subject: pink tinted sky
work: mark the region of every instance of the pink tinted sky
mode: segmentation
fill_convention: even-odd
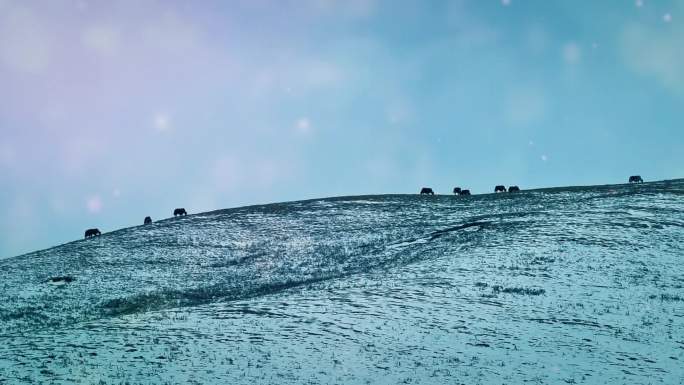
[[[78,238],[87,227],[99,227],[104,231],[141,223],[144,216],[167,217],[177,205],[195,212],[238,205],[348,194],[412,192],[424,184],[446,193],[456,184],[484,193],[500,182],[525,187],[620,182],[629,174],[641,173],[648,179],[684,176],[681,104],[684,93],[684,28],[679,18],[684,8],[679,2],[454,1],[310,0],[205,2],[60,0],[47,2],[0,0],[0,210],[0,257],[7,257]]]

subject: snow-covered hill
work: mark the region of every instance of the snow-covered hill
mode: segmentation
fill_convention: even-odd
[[[0,384],[35,383],[190,383],[513,383],[680,383],[684,377],[684,179],[635,185],[560,188],[466,197],[402,195],[345,197],[246,207],[192,215],[121,230],[10,259],[0,260]],[[72,282],[55,284],[49,278],[71,276]]]

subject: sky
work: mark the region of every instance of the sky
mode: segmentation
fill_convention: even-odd
[[[661,0],[556,1],[552,0],[277,0],[176,1],[0,0],[0,212],[0,259],[82,238],[85,228],[97,227],[104,232],[141,223],[147,214],[157,220],[171,216],[174,207],[184,207],[191,213],[246,205],[342,195],[417,193],[423,185],[439,193],[449,193],[455,185],[477,193],[491,192],[497,183],[525,188],[626,182],[628,175],[641,174],[646,181],[684,177],[684,2]]]

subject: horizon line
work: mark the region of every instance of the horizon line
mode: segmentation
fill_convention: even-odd
[[[373,194],[343,195],[311,198],[296,200],[249,204],[241,206],[223,208],[188,214],[185,216],[191,216],[215,213],[221,211],[243,209],[253,207],[266,206],[279,204],[298,203],[325,200],[349,198],[371,197],[394,196],[410,196],[421,195],[418,193],[384,193],[382,194]],[[545,187],[540,187],[528,189],[522,189],[514,194],[521,194],[527,192],[543,192],[549,190],[553,190],[589,188],[631,185],[648,185],[667,182],[684,181],[684,177],[650,181],[636,184],[628,182],[626,183],[616,183],[589,185],[576,185]],[[88,240],[81,238],[52,246],[9,257],[0,257],[0,260],[5,260],[23,257],[33,254],[46,251],[73,243]],[[138,227],[145,226],[145,223],[116,229],[104,233],[100,236],[116,233],[121,231]],[[475,193],[467,197],[509,194],[507,193],[486,192],[488,193]],[[456,196],[462,199],[469,199],[452,193],[435,193],[434,196],[448,196],[452,197]],[[152,222],[155,223],[167,221],[176,217],[168,217]]]

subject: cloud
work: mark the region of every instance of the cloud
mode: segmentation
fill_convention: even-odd
[[[507,94],[504,103],[504,116],[509,123],[514,125],[523,126],[535,123],[541,120],[545,117],[547,108],[543,90],[534,86],[524,86],[513,90]]]
[[[107,25],[92,25],[84,30],[82,37],[82,43],[86,48],[90,49],[103,56],[112,56],[119,52],[121,48],[121,43],[120,32],[115,27]]]
[[[375,13],[377,6],[377,0],[313,0],[312,3],[315,9],[327,13],[333,13],[355,19],[364,19],[370,17]]]
[[[577,43],[573,42],[567,42],[563,47],[562,52],[562,56],[565,63],[573,65],[577,64],[581,61],[582,57],[582,51],[580,47]]]
[[[684,49],[684,28],[671,24],[665,27],[647,26],[639,24],[631,24],[624,28],[620,37],[620,44],[623,59],[628,67],[637,73],[655,79],[668,89],[680,92],[684,91]]]
[[[334,63],[321,60],[311,60],[307,61],[303,61],[295,67],[298,71],[295,71],[295,78],[303,79],[303,85],[307,87],[318,88],[334,87],[343,83],[344,79],[342,68]]]
[[[544,52],[549,45],[550,38],[549,34],[542,26],[538,25],[531,25],[525,34],[525,45],[532,53],[537,54]]]
[[[142,38],[146,43],[159,49],[174,54],[186,54],[197,49],[202,40],[198,29],[191,23],[174,12],[166,12],[149,21],[143,29]]]
[[[500,37],[500,31],[492,24],[485,19],[478,18],[475,13],[470,10],[468,3],[461,1],[450,1],[444,11],[447,24],[456,31],[450,44],[451,48],[459,47],[459,49],[486,46],[495,43]]]
[[[13,165],[15,158],[15,153],[13,149],[8,145],[7,144],[3,144],[1,145],[0,146],[0,166],[4,166],[9,167]]]
[[[36,14],[27,8],[11,8],[0,16],[0,62],[10,69],[20,72],[31,73],[41,72],[47,68],[51,60],[52,42],[51,35],[41,27],[43,24]]]
[[[246,87],[251,98],[269,99],[279,94],[285,93],[289,95],[302,95],[310,93],[340,88],[349,84],[348,77],[343,66],[331,60],[319,56],[321,55],[304,52],[296,55],[281,54],[272,62],[260,64],[257,68],[245,69],[247,82]]]
[[[408,98],[404,97],[397,97],[390,102],[389,102],[385,109],[385,114],[387,121],[391,124],[399,124],[406,123],[412,121],[415,114],[414,110]]]

